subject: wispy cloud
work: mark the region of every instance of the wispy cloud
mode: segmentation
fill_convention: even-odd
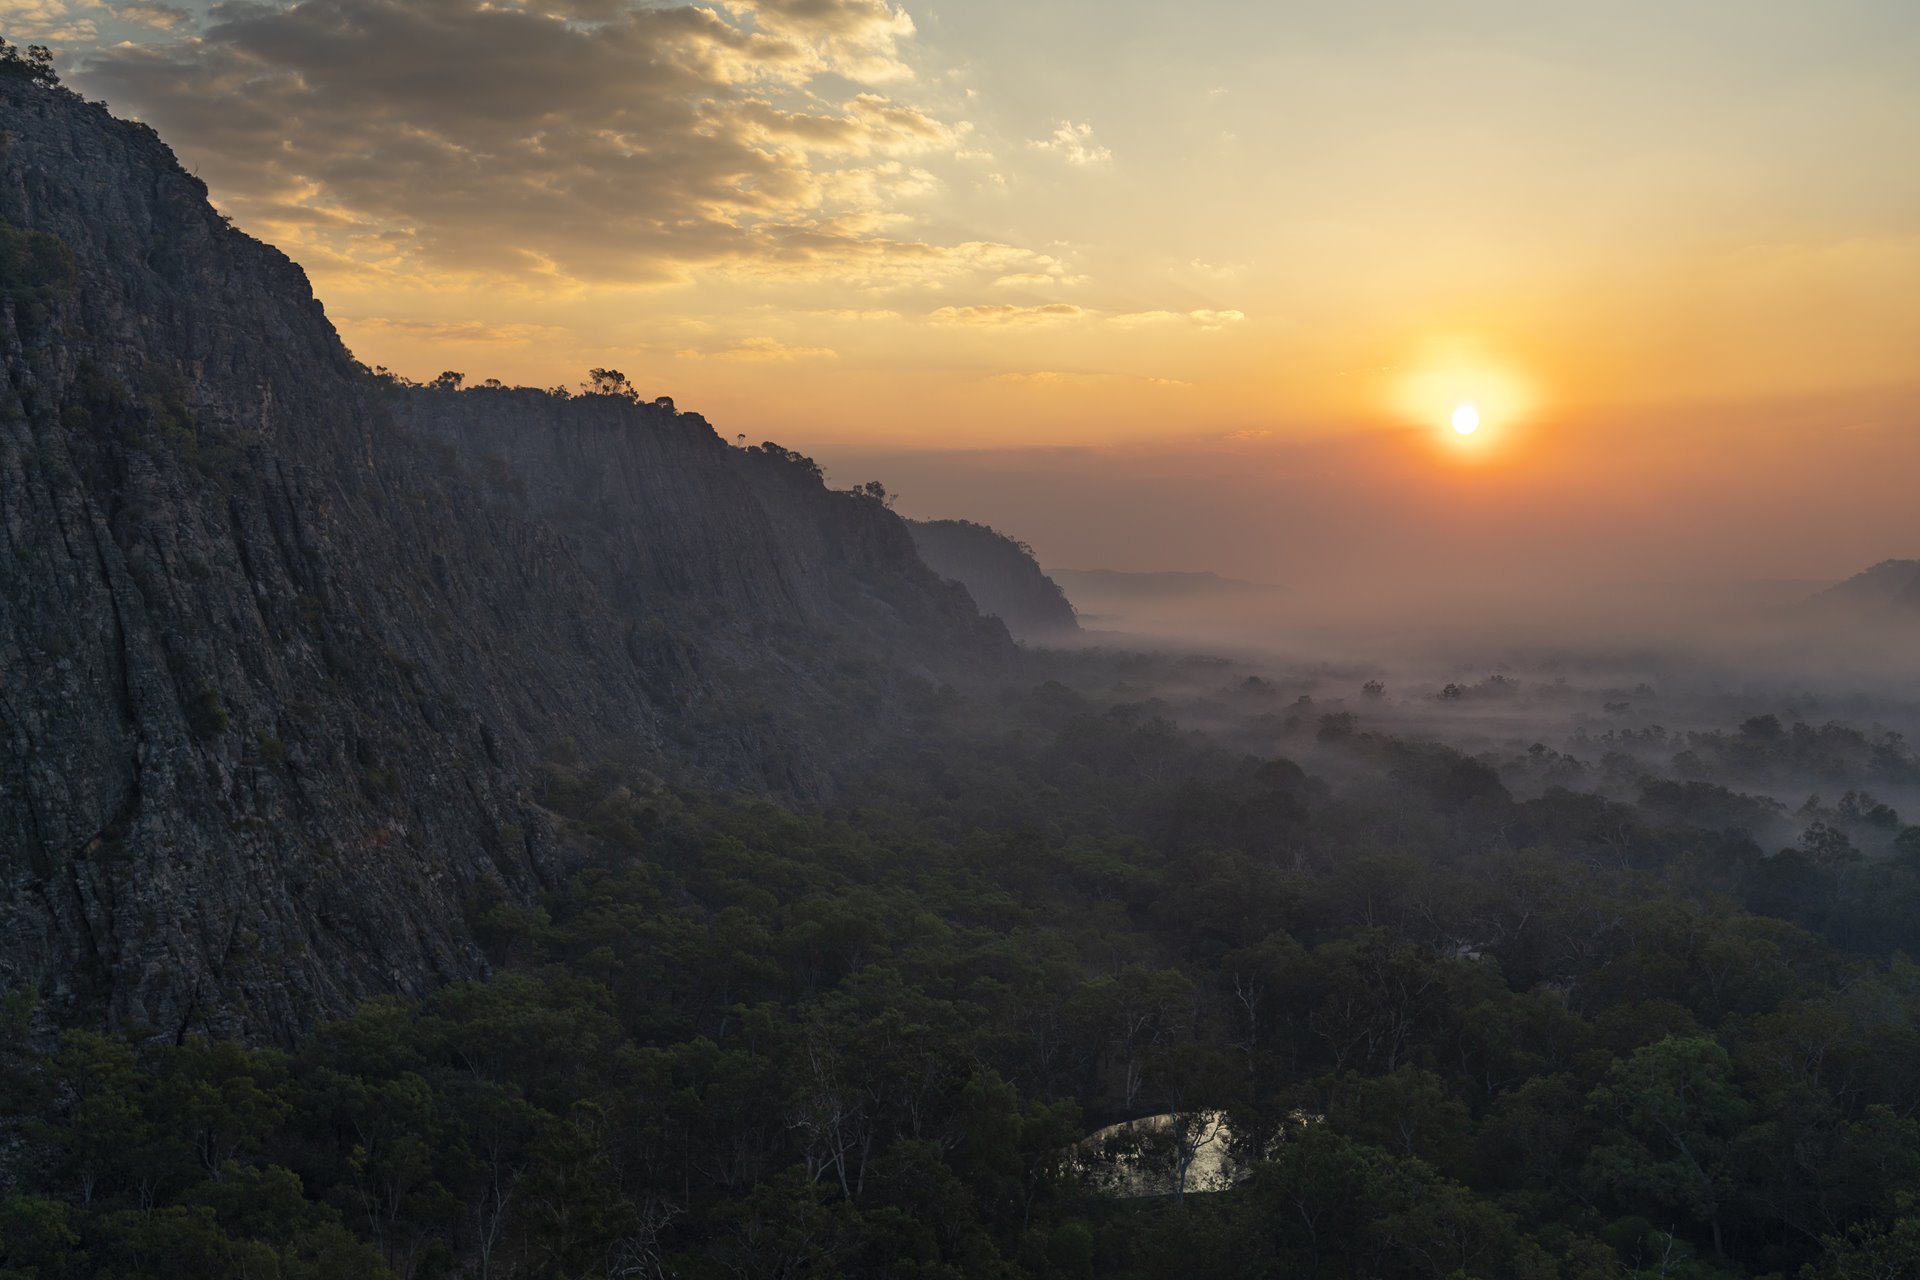
[[[1086,283],[1088,276],[1070,273],[1058,262],[1037,263],[1042,269],[1007,274],[994,281],[996,287],[1017,288],[1073,286]]]
[[[817,311],[813,313],[824,318],[840,321],[858,323],[899,321],[902,317],[898,311],[885,308],[834,308]]]
[[[1182,312],[1167,310],[1152,310],[1143,312],[1120,313],[1108,317],[1110,323],[1123,327],[1131,328],[1174,323],[1195,325],[1204,330],[1216,331],[1245,320],[1245,314],[1238,310],[1197,310]]]
[[[1214,333],[1245,320],[1245,314],[1237,310],[1148,311],[1107,313],[1073,304],[1055,302],[1035,305],[987,304],[942,307],[928,314],[930,322],[945,325],[996,326],[1085,320],[1102,322],[1122,328],[1143,328],[1162,325],[1183,325]],[[1040,283],[1060,283],[1057,277],[1040,275],[1033,278]],[[1010,281],[1004,277],[998,283],[1006,284]]]
[[[15,41],[44,41],[58,43],[88,43],[98,38],[97,20],[110,12],[101,0],[0,0],[0,28]]]
[[[190,25],[193,16],[187,9],[153,0],[135,0],[130,3],[117,3],[112,6],[116,16],[124,20],[162,31],[172,31]]]
[[[1093,142],[1093,128],[1091,124],[1062,121],[1048,138],[1030,141],[1029,145],[1036,149],[1057,154],[1070,165],[1085,166],[1104,164],[1113,160],[1111,149]]]
[[[838,353],[830,348],[805,346],[792,346],[769,337],[754,337],[744,339],[729,347],[717,350],[683,349],[675,353],[677,358],[688,360],[704,360],[749,363],[790,363],[802,360],[823,359],[838,359]]]
[[[337,318],[343,328],[351,331],[403,335],[456,345],[469,344],[524,344],[545,339],[567,337],[570,331],[560,327],[530,324],[494,325],[475,320],[445,322],[372,316],[342,316]]]
[[[1007,372],[991,376],[988,381],[998,384],[1042,388],[1077,389],[1115,383],[1131,383],[1166,389],[1188,388],[1193,385],[1188,381],[1162,377],[1106,372],[1037,370]]]
[[[934,324],[963,326],[992,326],[1054,323],[1078,319],[1088,314],[1082,307],[1064,303],[1052,303],[1034,306],[999,304],[942,307],[930,313],[929,318]]]

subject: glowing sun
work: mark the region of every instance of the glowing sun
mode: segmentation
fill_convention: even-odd
[[[1456,432],[1463,436],[1473,434],[1480,426],[1480,414],[1477,408],[1469,403],[1461,403],[1454,408],[1451,417],[1451,425]]]

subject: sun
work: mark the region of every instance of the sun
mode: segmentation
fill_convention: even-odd
[[[1477,335],[1460,333],[1430,336],[1402,355],[1397,365],[1383,365],[1380,371],[1392,375],[1382,386],[1383,405],[1400,425],[1453,461],[1490,461],[1511,457],[1529,433],[1541,406],[1541,390],[1514,360]]]

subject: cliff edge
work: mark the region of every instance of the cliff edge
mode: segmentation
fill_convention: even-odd
[[[923,560],[938,573],[965,586],[983,613],[999,618],[1016,638],[1031,641],[1055,640],[1079,631],[1075,609],[1062,589],[1039,567],[1030,547],[983,524],[962,520],[909,521],[914,541]]]
[[[731,449],[699,417],[618,397],[404,387],[366,372],[343,347],[297,264],[225,223],[154,131],[27,78],[0,76],[0,516],[8,546],[0,577],[0,985],[35,984],[50,1018],[279,1040],[373,992],[411,992],[485,967],[462,922],[462,905],[481,890],[525,899],[555,873],[561,854],[529,786],[539,763],[556,755],[619,760],[675,780],[812,797],[880,750],[934,683],[1002,663],[1013,650],[1005,631],[921,563],[905,525],[874,499],[827,490],[810,464],[780,448]]]

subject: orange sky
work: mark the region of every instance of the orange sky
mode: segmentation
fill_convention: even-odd
[[[816,453],[839,473],[922,451],[982,451],[970,467],[894,463],[904,510],[992,516],[1057,562],[1287,568],[1284,458],[1325,458],[1314,501],[1392,505],[1325,553],[1330,563],[1385,566],[1407,543],[1517,570],[1532,556],[1622,571],[1663,558],[1730,575],[1829,575],[1920,546],[1898,479],[1920,466],[1920,12],[1900,0],[1541,6],[1512,0],[1340,7],[1217,0],[923,3],[919,0],[562,0],[530,8],[475,0],[319,0],[228,9],[95,0],[0,0],[0,22],[16,40],[49,40],[76,86],[158,126],[238,222],[301,260],[357,355],[419,378],[450,368],[532,385],[577,384],[588,366],[611,365],[735,432]],[[1257,501],[1211,544],[1207,486],[1144,509],[1115,495],[1170,471],[1168,459],[1273,486],[1264,536]],[[1075,476],[1076,516],[1005,496],[1066,457],[1097,458],[1110,502]],[[1446,418],[1461,400],[1479,404],[1485,425],[1462,449]]]

